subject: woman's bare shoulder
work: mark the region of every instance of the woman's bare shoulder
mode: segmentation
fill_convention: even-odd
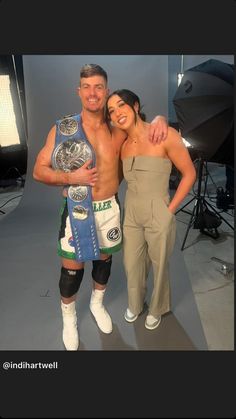
[[[164,148],[168,151],[171,149],[175,149],[177,150],[180,146],[180,148],[184,147],[184,145],[183,140],[181,135],[176,129],[172,127],[168,127],[168,134],[166,139],[163,143]]]
[[[171,139],[172,140],[176,139],[177,140],[182,138],[180,133],[174,128],[170,126],[169,125],[168,130],[167,139]]]

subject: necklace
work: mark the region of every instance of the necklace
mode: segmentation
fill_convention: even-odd
[[[138,140],[138,138],[133,138],[130,136],[128,137],[132,145],[133,143],[136,144]]]
[[[141,143],[146,143],[148,136],[148,132],[149,126],[143,126],[141,124],[139,128],[134,130],[128,134],[128,138],[130,139],[130,143],[133,144],[137,144],[137,143],[141,145]]]

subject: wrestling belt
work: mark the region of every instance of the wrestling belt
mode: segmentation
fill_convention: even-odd
[[[82,186],[72,185],[67,187],[67,204],[76,256],[77,261],[82,262],[99,259],[100,254],[92,202],[91,186]],[[68,172],[78,169],[88,160],[92,159],[92,166],[88,168],[95,167],[95,154],[91,145],[87,139],[82,127],[80,115],[69,115],[56,122],[56,136],[55,147],[52,156],[52,168]]]

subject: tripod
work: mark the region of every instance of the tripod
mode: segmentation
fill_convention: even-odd
[[[176,214],[181,211],[191,214],[190,220],[188,224],[184,239],[180,250],[184,250],[184,246],[190,229],[193,224],[194,228],[198,228],[197,223],[199,216],[203,216],[203,211],[204,207],[206,208],[210,207],[220,218],[222,220],[229,226],[234,230],[233,226],[219,213],[216,210],[211,204],[206,201],[205,196],[205,189],[203,194],[201,194],[202,175],[204,163],[204,160],[201,156],[198,161],[198,168],[197,172],[198,178],[198,183],[197,194],[189,201],[174,214]],[[204,228],[200,228],[201,233],[205,234],[215,239],[219,237],[219,233],[215,227],[215,233],[209,231],[205,231]],[[188,206],[194,200],[194,207],[192,212],[186,211],[183,209]]]

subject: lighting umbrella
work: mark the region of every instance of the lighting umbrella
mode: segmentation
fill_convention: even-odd
[[[233,127],[234,107],[233,94],[234,72],[234,66],[218,60],[211,59],[197,66],[191,68],[184,72],[184,75],[174,97],[173,102],[175,109],[181,134],[200,154],[203,159],[210,161],[216,161],[227,164],[233,162]]]

